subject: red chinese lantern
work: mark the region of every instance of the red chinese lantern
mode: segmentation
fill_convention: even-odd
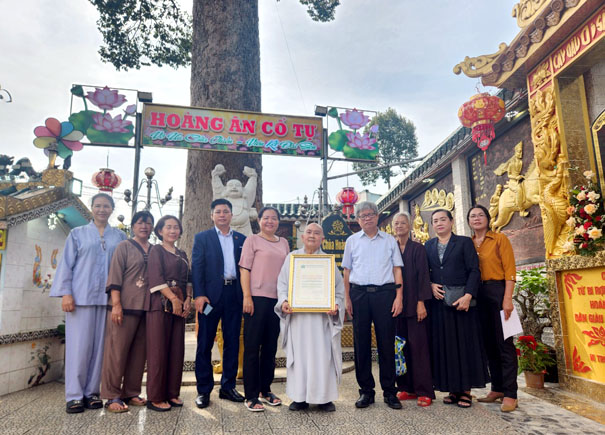
[[[484,153],[484,161],[487,165],[486,152],[492,140],[495,138],[494,125],[502,119],[506,113],[504,101],[500,97],[493,96],[488,93],[481,93],[473,96],[459,108],[458,116],[463,126],[472,129],[472,139]]]
[[[344,187],[336,196],[337,201],[343,205],[342,212],[348,217],[354,213],[354,206],[360,198],[354,188],[350,187]]]
[[[99,188],[100,191],[110,193],[121,184],[121,177],[116,174],[112,169],[106,168],[102,168],[93,174],[92,181],[93,185]]]

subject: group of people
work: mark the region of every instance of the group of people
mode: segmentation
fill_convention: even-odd
[[[104,407],[110,412],[127,412],[130,406],[144,406],[159,413],[184,405],[180,395],[184,355],[185,320],[194,309],[198,323],[195,371],[197,386],[196,407],[207,408],[213,388],[212,351],[220,320],[224,344],[219,399],[242,402],[249,411],[260,412],[267,406],[280,406],[283,401],[271,391],[279,334],[286,353],[287,379],[286,393],[291,400],[290,410],[299,411],[315,403],[322,411],[334,411],[342,369],[340,335],[346,311],[353,321],[356,376],[361,395],[354,405],[362,409],[374,403],[375,385],[371,370],[371,327],[373,323],[379,355],[380,382],[386,405],[399,410],[402,400],[417,399],[419,407],[431,405],[435,389],[449,393],[443,402],[467,408],[471,406],[470,388],[484,387],[491,374],[492,392],[480,401],[502,400],[503,412],[516,408],[516,353],[511,339],[503,340],[499,310],[510,316],[515,275],[514,255],[506,236],[488,231],[489,211],[478,205],[469,210],[468,221],[475,234],[473,239],[452,234],[452,216],[447,210],[435,210],[431,221],[437,237],[422,245],[410,239],[410,215],[401,212],[392,219],[396,238],[378,230],[378,211],[374,203],[362,202],[355,209],[361,230],[347,240],[342,264],[343,276],[336,268],[334,286],[335,308],[327,312],[294,312],[288,300],[291,254],[322,255],[323,230],[319,224],[308,224],[302,236],[303,248],[290,253],[287,240],[276,235],[280,218],[277,208],[265,207],[258,212],[260,232],[247,237],[231,229],[232,205],[226,198],[213,201],[210,210],[213,228],[196,234],[191,259],[175,245],[182,233],[181,221],[172,215],[163,216],[154,227],[154,218],[147,210],[134,214],[131,224],[132,238],[127,240],[124,232],[107,225],[115,204],[109,195],[101,193],[92,198],[93,222],[70,232],[51,290],[51,296],[61,297],[66,320],[65,387],[67,414]],[[396,377],[394,336],[404,336],[407,373]],[[235,390],[242,316],[244,335],[243,371],[244,395]],[[140,397],[145,362],[147,366],[147,398]],[[148,242],[153,231],[161,243],[153,245]]]
[[[365,202],[357,205],[356,214],[361,230],[347,240],[343,262],[347,305],[347,310],[353,318],[356,372],[361,394],[355,406],[362,408],[374,403],[374,380],[371,373],[370,334],[371,322],[375,327],[381,383],[385,402],[392,408],[401,409],[400,400],[417,400],[418,406],[430,406],[435,398],[434,390],[448,393],[443,403],[465,408],[472,407],[471,388],[484,388],[491,378],[491,392],[485,397],[479,398],[480,403],[500,401],[503,413],[517,408],[517,358],[512,336],[504,340],[500,311],[507,320],[513,311],[512,297],[516,276],[515,260],[511,244],[504,234],[489,231],[490,213],[484,206],[474,205],[468,210],[467,221],[473,232],[473,238],[453,234],[453,217],[450,211],[441,208],[432,212],[431,223],[436,236],[422,245],[410,238],[411,218],[407,212],[396,213],[392,222],[395,238],[378,229],[378,210],[373,203]],[[407,371],[404,375],[395,376],[393,341],[396,335],[406,339],[404,349]]]

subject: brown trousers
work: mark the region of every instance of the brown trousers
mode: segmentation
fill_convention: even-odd
[[[111,311],[107,312],[101,386],[101,398],[106,399],[113,399],[117,398],[126,399],[140,395],[146,357],[146,323],[145,314],[140,315],[126,314],[123,317],[122,325],[118,326],[111,321]]]
[[[147,400],[153,402],[160,402],[179,397],[181,386],[184,356],[185,319],[162,311],[149,311],[147,315],[147,326],[146,330],[147,344]]]

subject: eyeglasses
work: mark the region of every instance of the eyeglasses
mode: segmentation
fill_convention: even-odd
[[[364,220],[371,219],[377,216],[377,214],[375,213],[367,213],[369,214],[360,215],[357,217],[361,220]]]
[[[102,236],[100,236],[101,240],[101,244],[102,248],[105,252],[106,249],[106,246],[104,237]]]

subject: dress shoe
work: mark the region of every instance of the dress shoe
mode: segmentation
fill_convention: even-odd
[[[514,398],[514,402],[512,404],[508,404],[502,403],[501,407],[501,411],[504,412],[511,412],[515,410],[518,406],[518,400]]]
[[[229,400],[233,402],[244,402],[244,397],[234,388],[235,389],[227,390],[219,389],[219,398]]]
[[[478,398],[477,401],[483,403],[493,403],[497,401],[501,401],[504,396],[502,393],[500,393],[490,392],[486,397]]]
[[[195,398],[195,403],[198,408],[205,408],[209,406],[210,400],[210,393],[205,393],[198,395],[196,399]]]
[[[320,404],[319,403],[318,407],[321,411],[328,412],[334,412],[336,409],[334,404],[332,403],[334,402],[326,402],[328,403]]]
[[[384,397],[384,401],[390,408],[395,409],[402,409],[402,406],[400,402],[395,395],[389,395]]]
[[[294,411],[298,411],[306,409],[310,406],[309,405],[307,402],[292,402],[289,406],[289,410]]]
[[[362,393],[359,398],[355,403],[356,408],[365,408],[374,403],[374,396],[369,394],[363,393]]]

